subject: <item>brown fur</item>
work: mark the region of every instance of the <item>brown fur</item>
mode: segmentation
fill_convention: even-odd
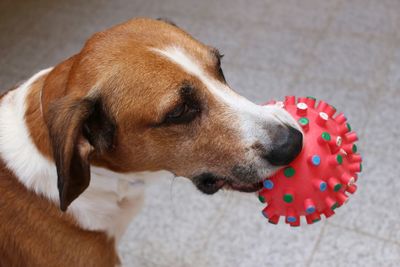
[[[51,158],[53,154],[51,144],[45,137],[47,129],[34,118],[38,112],[38,93],[42,90],[42,104],[45,123],[49,127],[58,120],[65,123],[66,115],[54,109],[49,113],[49,107],[64,98],[73,99],[100,98],[107,110],[113,117],[117,126],[115,145],[113,149],[99,153],[95,146],[90,164],[104,167],[120,172],[148,171],[165,169],[186,177],[192,177],[205,168],[222,176],[229,176],[231,168],[242,160],[238,155],[245,154],[234,125],[225,106],[212,95],[201,81],[186,72],[172,62],[149,50],[153,47],[161,48],[178,44],[200,61],[214,78],[224,82],[222,77],[218,76],[218,60],[213,49],[200,43],[178,28],[163,22],[144,19],[136,19],[96,34],[88,40],[81,52],[58,65],[47,76],[37,83],[35,89],[31,93],[27,118],[33,140],[43,153]],[[197,98],[202,102],[202,116],[190,125],[179,125],[168,127],[151,127],[159,122],[167,111],[176,104],[179,98],[179,90],[185,82],[196,88]],[[60,131],[60,140],[68,140],[67,131]],[[54,121],[48,116],[57,113]],[[93,96],[88,97],[90,91]],[[62,145],[58,143],[52,146]],[[83,191],[84,187],[77,191]]]
[[[94,35],[79,53],[56,66],[50,73],[40,78],[33,84],[29,93],[25,118],[33,141],[41,153],[57,164],[61,206],[63,210],[88,186],[90,177],[90,165],[101,166],[119,172],[152,171],[166,169],[176,174],[190,178],[205,170],[228,177],[235,165],[240,164],[246,152],[228,108],[213,96],[201,81],[189,74],[173,63],[148,49],[161,48],[177,44],[199,61],[211,77],[224,82],[219,71],[218,60],[213,49],[200,43],[178,28],[163,22],[138,18]],[[118,262],[113,240],[108,240],[104,233],[83,230],[78,227],[72,218],[61,212],[55,204],[23,187],[7,169],[0,163],[0,266],[112,266]],[[201,115],[189,124],[164,126],[160,124],[165,114],[176,106],[180,100],[179,91],[185,83],[196,89],[195,96],[201,104]],[[102,125],[103,120],[95,117],[99,112],[102,117],[110,118],[110,124]],[[101,101],[100,111],[87,103]],[[104,136],[90,136],[91,129],[104,134]],[[110,136],[111,123],[116,131]]]
[[[32,267],[55,266],[59,267],[66,266],[91,266],[95,267],[106,266],[114,266],[119,262],[115,249],[114,241],[108,238],[105,233],[84,230],[78,227],[72,218],[59,210],[58,206],[46,199],[28,190],[5,168],[4,164],[0,162],[0,216],[1,220],[0,227],[0,267]]]

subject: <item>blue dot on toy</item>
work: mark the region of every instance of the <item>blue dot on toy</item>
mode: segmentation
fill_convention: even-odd
[[[325,182],[321,182],[320,184],[320,188],[319,186],[321,192],[324,192],[327,188],[327,183]]]
[[[287,221],[290,223],[292,223],[296,222],[296,217],[292,216],[288,216],[290,217],[287,217]]]
[[[268,215],[267,214],[265,211],[262,211],[263,216],[268,219]]]
[[[265,188],[271,190],[272,188],[273,190],[274,184],[270,179],[269,181],[268,179],[264,181],[263,184]]]
[[[308,214],[314,213],[315,211],[315,207],[313,206],[311,206],[307,208],[306,211]]]
[[[318,155],[314,155],[311,157],[311,161],[314,166],[319,166],[321,162],[320,156]]]

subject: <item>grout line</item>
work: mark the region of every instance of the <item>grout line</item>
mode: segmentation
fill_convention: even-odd
[[[335,223],[329,222],[328,223],[329,225],[334,227],[350,231],[354,232],[361,235],[365,236],[381,241],[395,245],[400,247],[400,242],[398,241],[382,237],[376,235],[363,231],[353,228],[345,226],[340,225]]]
[[[314,256],[321,242],[322,237],[325,232],[326,226],[327,225],[327,221],[325,221],[323,225],[319,234],[318,233],[317,239],[313,247],[310,255],[308,259],[306,260],[305,265],[306,267],[310,267],[312,263]]]

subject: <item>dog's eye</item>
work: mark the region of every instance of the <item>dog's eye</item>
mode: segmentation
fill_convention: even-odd
[[[197,115],[200,111],[200,109],[196,107],[190,106],[186,103],[182,103],[176,107],[165,116],[164,123],[167,124],[179,124],[188,123],[192,121]]]
[[[188,112],[189,108],[188,108],[187,104],[184,103],[175,108],[174,110],[167,114],[167,118],[174,119],[181,117],[183,115]]]

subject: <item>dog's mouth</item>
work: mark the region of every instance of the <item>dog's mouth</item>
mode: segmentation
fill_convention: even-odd
[[[256,182],[258,183],[250,184],[245,184],[235,183],[227,184],[227,188],[230,189],[237,191],[244,192],[255,192],[261,190],[263,186],[263,183],[261,182]]]
[[[262,182],[250,183],[244,183],[236,182],[231,179],[217,176],[211,173],[205,173],[195,177],[192,181],[200,191],[206,194],[213,194],[223,188],[225,189],[238,191],[243,192],[255,192],[261,190],[263,186]]]

